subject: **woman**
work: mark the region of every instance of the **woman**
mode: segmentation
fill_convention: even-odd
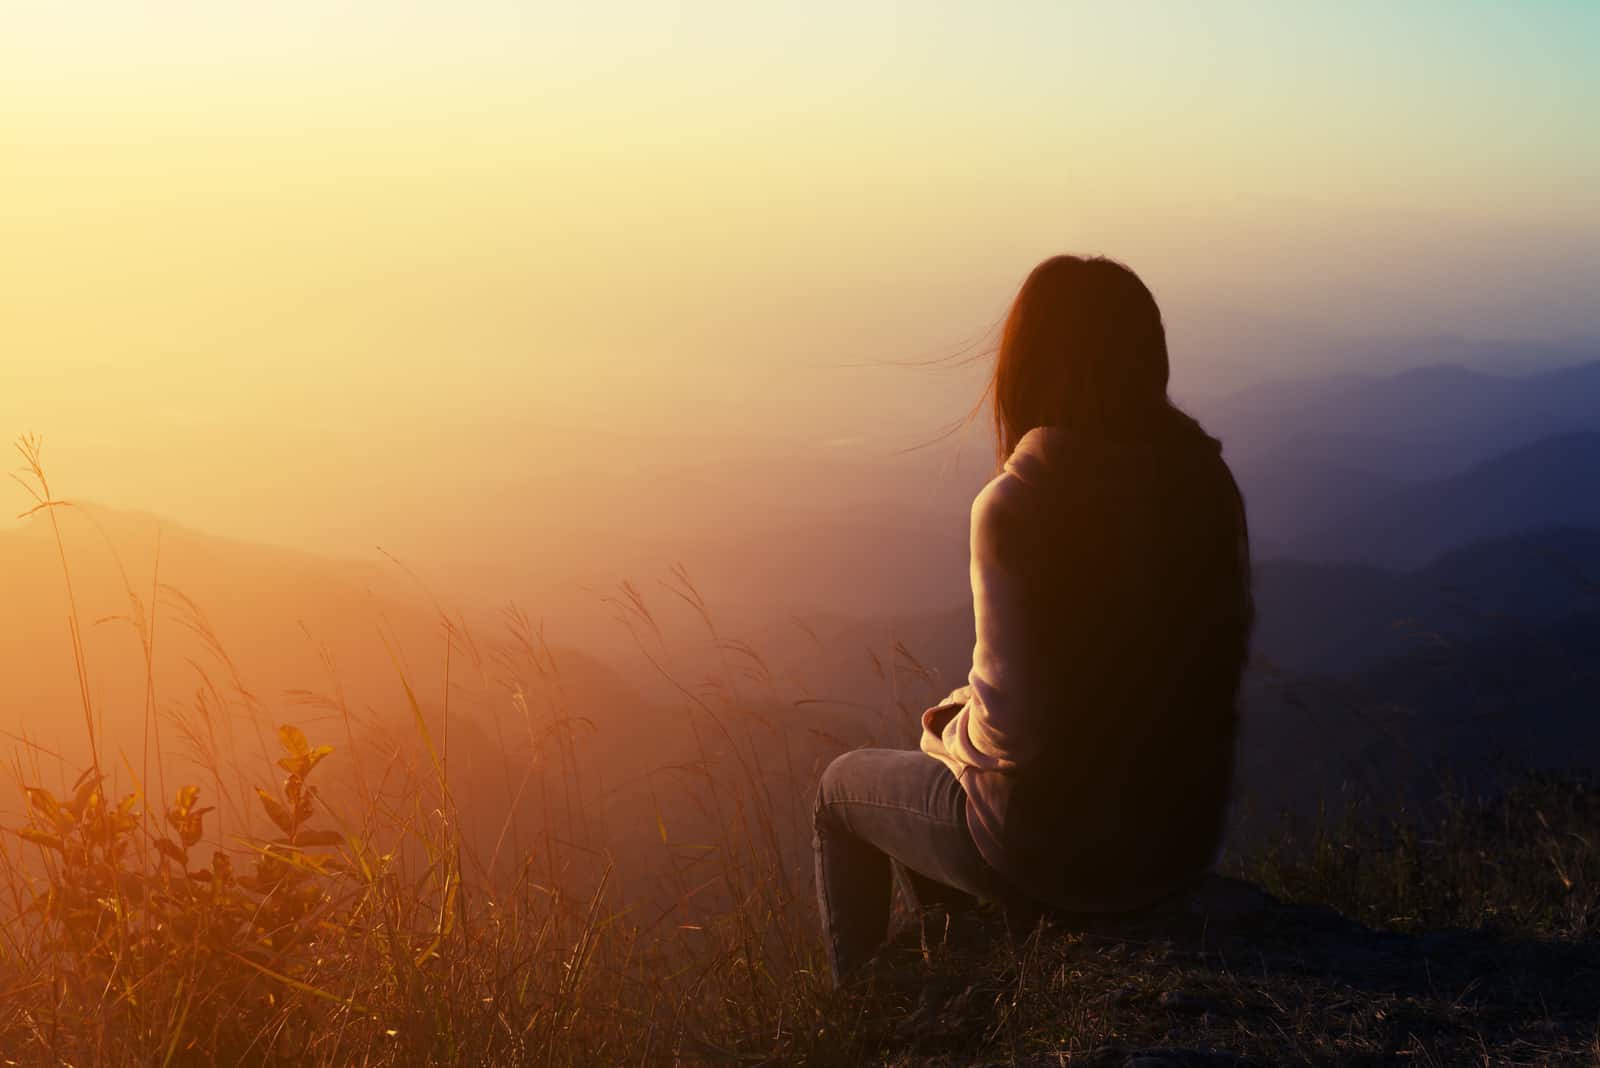
[[[977,637],[968,685],[923,714],[920,751],[863,749],[839,756],[822,775],[815,816],[817,883],[829,964],[838,983],[886,937],[894,871],[913,908],[983,899],[1018,901],[1080,913],[1137,911],[1192,886],[1213,863],[1222,836],[1233,768],[1237,696],[1252,616],[1247,528],[1241,497],[1216,441],[1167,399],[1168,355],[1159,309],[1148,289],[1129,268],[1108,259],[1059,256],[1041,263],[1023,284],[1006,319],[990,389],[1000,473],[978,494],[971,513],[971,573]]]

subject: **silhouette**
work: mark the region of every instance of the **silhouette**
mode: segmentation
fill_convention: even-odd
[[[835,981],[848,976],[887,935],[894,872],[911,908],[964,908],[979,899],[1098,915],[1138,911],[1195,884],[1212,864],[1220,844],[1233,769],[1238,695],[1252,621],[1248,536],[1242,499],[1216,440],[1167,399],[1168,357],[1160,311],[1148,289],[1129,268],[1108,259],[1061,256],[1042,262],[1022,285],[1005,323],[989,391],[1000,470],[974,501],[971,518],[971,570],[976,637],[969,683],[923,714],[919,750],[862,749],[839,756],[821,777],[815,814],[815,855],[824,940]]]

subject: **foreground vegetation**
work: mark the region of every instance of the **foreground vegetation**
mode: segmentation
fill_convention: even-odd
[[[1600,904],[1599,787],[1585,780],[1529,780],[1496,800],[1446,806],[1425,823],[1356,814],[1311,828],[1308,841],[1287,832],[1274,847],[1230,867],[1258,882],[1237,882],[1206,908],[1177,908],[1122,923],[1049,922],[1020,934],[988,915],[932,943],[908,931],[872,981],[871,1039],[858,1034],[860,1061],[905,1065],[1136,1065],[1147,1068],[1257,1064],[1588,1065],[1600,1064]]]
[[[1580,779],[1529,780],[1500,797],[1401,816],[1359,809],[1283,833],[1224,867],[1267,892],[1108,925],[1058,916],[1029,924],[994,913],[902,919],[901,935],[856,985],[837,994],[824,982],[803,837],[805,788],[774,791],[761,729],[742,729],[736,691],[682,687],[697,752],[676,781],[693,794],[701,833],[692,848],[672,850],[661,822],[659,864],[587,848],[567,806],[552,802],[510,866],[485,855],[451,784],[448,738],[438,737],[408,684],[403,714],[422,759],[386,786],[329,781],[329,767],[366,765],[290,724],[275,725],[271,763],[227,768],[209,738],[218,709],[157,719],[151,679],[143,680],[157,738],[163,725],[191,743],[205,777],[163,790],[160,776],[103,764],[75,614],[73,633],[93,760],[69,788],[48,789],[25,752],[13,762],[25,812],[0,840],[0,1062],[45,1065],[820,1064],[873,1064],[1599,1063],[1600,787]],[[579,774],[559,707],[539,729],[538,773],[566,781]],[[515,700],[554,666],[514,615],[521,660],[506,660]],[[219,796],[243,793],[257,813],[218,832]],[[23,445],[41,511],[55,513],[34,442]],[[133,619],[149,658],[153,617],[130,589]],[[458,623],[441,617],[448,647],[471,651]],[[638,597],[626,597],[634,621],[652,625]],[[337,694],[317,700],[349,723]]]
[[[429,864],[409,877],[356,836],[317,828],[310,776],[324,751],[284,729],[284,791],[261,796],[283,834],[252,845],[254,864],[240,872],[227,851],[196,848],[205,810],[185,787],[154,828],[133,796],[111,803],[91,775],[69,799],[35,790],[21,840],[47,855],[46,875],[30,884],[13,858],[4,888],[19,908],[0,965],[0,1051],[19,1064],[460,1064],[770,1063],[1121,1064],[1140,1050],[1143,1064],[1324,1063],[1600,1063],[1600,940],[1599,788],[1577,781],[1530,781],[1494,803],[1456,807],[1430,831],[1351,820],[1315,831],[1307,847],[1271,851],[1241,868],[1280,896],[1099,925],[1059,918],[1018,930],[997,913],[909,922],[860,984],[837,996],[818,981],[810,915],[797,899],[771,912],[778,888],[739,882],[760,857],[724,857],[725,877],[745,893],[732,908],[689,925],[650,929],[608,892],[604,876],[581,896],[544,882],[531,871],[501,892],[466,879],[446,840],[422,841]]]

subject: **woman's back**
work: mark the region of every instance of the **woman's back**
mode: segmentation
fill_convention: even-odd
[[[885,932],[891,859],[915,877],[901,884],[974,898],[1021,897],[1077,911],[1136,911],[1198,879],[1213,860],[1223,832],[1232,774],[1238,692],[1251,622],[1248,539],[1242,500],[1216,443],[1166,398],[1169,372],[1164,326],[1154,297],[1132,271],[1108,259],[1059,256],[1038,265],[1024,282],[1006,318],[989,392],[1001,469],[972,505],[971,571],[976,639],[968,686],[923,714],[919,752],[870,749],[844,754],[831,763],[819,787],[815,824],[819,905],[834,976],[844,975]]]
[[[1221,838],[1232,774],[1238,683],[1247,652],[1250,611],[1247,536],[1238,492],[1215,442],[1184,416],[1172,410],[1164,425],[1145,437],[1124,440],[1060,437],[1038,475],[1042,506],[1022,536],[1023,624],[1037,642],[1034,722],[1043,734],[1039,759],[1018,775],[1003,832],[1006,850],[1057,898],[1118,902],[1157,892],[1208,865]]]

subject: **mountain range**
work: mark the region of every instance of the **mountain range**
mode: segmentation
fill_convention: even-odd
[[[1247,497],[1258,555],[1412,565],[1482,537],[1556,523],[1592,521],[1594,493],[1583,492],[1595,470],[1596,432],[1600,432],[1600,360],[1514,377],[1447,366],[1418,368],[1387,377],[1345,376],[1322,380],[1264,384],[1195,408],[1208,427],[1224,441],[1225,453]],[[1391,522],[1404,528],[1404,534],[1388,535]]]
[[[579,722],[596,789],[624,825],[652,797],[648,771],[658,763],[693,764],[679,707],[687,694],[729,694],[758,714],[742,730],[772,730],[807,768],[847,744],[910,744],[918,710],[964,679],[973,639],[966,580],[966,489],[948,476],[927,492],[915,479],[939,477],[930,460],[890,468],[828,455],[802,479],[782,475],[807,457],[771,454],[700,474],[700,498],[724,508],[650,545],[647,515],[615,538],[651,550],[654,567],[631,592],[601,585],[582,593],[607,629],[568,628],[560,603],[526,599],[521,570],[537,515],[484,531],[478,553],[486,578],[467,592],[386,562],[337,560],[202,533],[153,517],[81,506],[60,512],[88,660],[90,693],[108,740],[137,767],[146,714],[144,657],[133,618],[159,604],[152,676],[156,718],[183,727],[187,750],[202,747],[206,715],[225,709],[223,756],[256,754],[259,730],[291,718],[316,731],[390,738],[406,720],[405,673],[425,720],[443,727],[448,693],[458,770],[486,812],[507,807],[511,785],[481,773],[530,736],[531,713],[507,705],[506,679],[535,696],[538,675]],[[1508,694],[1498,723],[1521,725],[1531,738],[1582,740],[1580,708],[1594,706],[1585,615],[1595,613],[1600,555],[1600,362],[1513,378],[1447,368],[1259,387],[1200,412],[1241,477],[1255,533],[1258,623],[1247,691],[1244,779],[1270,799],[1337,784],[1354,764],[1380,768],[1388,734],[1369,727],[1400,706],[1418,731],[1452,734],[1451,704],[1478,707],[1487,692]],[[7,610],[0,620],[0,729],[60,754],[61,776],[84,754],[65,587],[47,515],[0,533]],[[513,672],[504,606],[514,599],[530,612],[520,631],[552,644]],[[673,484],[647,464],[589,490],[598,499],[637,482],[664,508]],[[1326,774],[1285,776],[1284,753],[1318,753]],[[678,561],[701,589],[709,619],[665,569]],[[1493,692],[1483,681],[1499,669],[1522,681]],[[342,691],[354,725],[330,711],[332,691]],[[1493,744],[1437,747],[1476,760]],[[826,494],[830,471],[845,471],[838,498]],[[731,477],[748,492],[729,496],[716,488]],[[774,479],[793,491],[773,506]],[[1529,760],[1563,748],[1529,746]]]
[[[1323,530],[1293,541],[1293,556],[1315,560],[1354,560],[1398,567],[1417,567],[1455,546],[1545,525],[1600,526],[1600,431],[1574,431],[1544,437],[1508,450],[1461,473],[1441,479],[1393,488]]]

